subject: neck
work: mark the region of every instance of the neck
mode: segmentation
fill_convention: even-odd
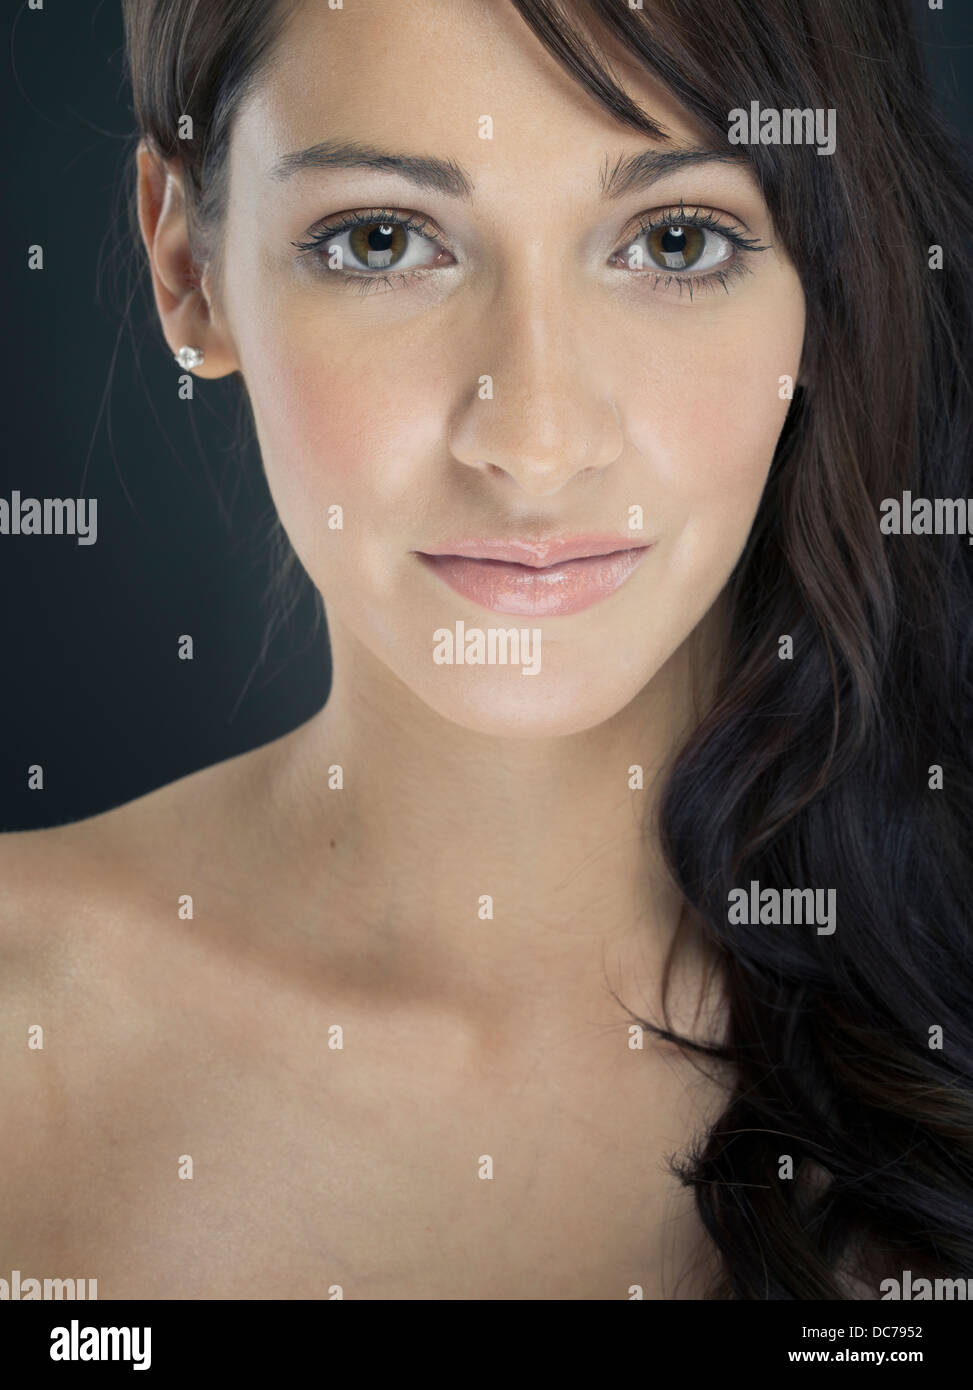
[[[292,736],[272,792],[301,881],[316,901],[331,903],[341,920],[328,924],[334,938],[348,944],[348,959],[366,959],[375,979],[388,971],[388,988],[415,998],[435,997],[500,1015],[530,1006],[531,1013],[604,994],[606,984],[631,991],[658,977],[682,902],[663,865],[654,824],[665,773],[687,730],[692,707],[689,644],[684,644],[631,703],[609,720],[579,734],[541,739],[486,736],[445,720],[412,694],[347,632],[331,630],[336,676],[327,706]]]

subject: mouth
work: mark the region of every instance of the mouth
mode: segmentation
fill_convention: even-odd
[[[634,543],[623,537],[591,536],[533,542],[509,541],[465,541],[433,550],[413,553],[449,587],[471,601],[498,613],[527,616],[553,616],[577,613],[607,598],[626,582],[651,547],[651,543]]]

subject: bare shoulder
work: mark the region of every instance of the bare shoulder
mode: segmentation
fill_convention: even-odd
[[[25,975],[44,971],[72,925],[79,923],[90,900],[88,889],[95,878],[82,840],[74,826],[0,834],[0,1000],[8,999]]]
[[[257,855],[256,844],[268,836],[258,816],[271,744],[195,773],[112,810],[57,828],[0,834],[0,1168],[5,1178],[0,1198],[0,1249],[23,1251],[23,1259],[70,1260],[57,1242],[82,1229],[86,1213],[77,1191],[101,1190],[101,1214],[111,1209],[111,1183],[132,1162],[141,1174],[138,1158],[177,1076],[190,1105],[212,1088],[206,1069],[213,1057],[237,1055],[250,1006],[236,1003],[245,991],[218,988],[231,974],[236,941]]]
[[[113,809],[56,828],[0,833],[0,1002],[28,976],[53,978],[78,968],[95,943],[110,951],[115,934],[149,929],[156,914],[171,920],[181,897],[192,897],[194,889],[213,899],[239,895],[241,874],[266,848],[266,826],[260,819],[271,767],[287,737],[196,772]]]
[[[65,1140],[74,1113],[77,1130],[85,1122],[72,1097],[84,1097],[90,1114],[101,1113],[114,1097],[131,1094],[140,1076],[151,1074],[175,1026],[183,1027],[188,998],[218,976],[247,928],[246,911],[254,872],[261,872],[260,853],[272,852],[263,819],[257,815],[274,745],[265,746],[192,774],[112,810],[56,828],[0,834],[0,1169],[9,1172],[32,1146],[50,1157]],[[195,1026],[206,1027],[206,999],[201,997],[193,1011]],[[205,915],[207,931],[196,930]]]

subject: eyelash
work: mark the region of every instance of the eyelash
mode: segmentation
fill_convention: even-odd
[[[290,243],[305,256],[313,256],[321,252],[331,240],[356,227],[380,221],[394,224],[407,232],[415,232],[433,240],[426,230],[433,224],[423,217],[404,218],[394,210],[386,208],[374,208],[348,214],[339,221],[320,228],[303,241]],[[372,292],[381,283],[392,289],[423,275],[433,267],[418,267],[407,271],[382,274],[343,268],[339,271],[328,271],[338,284],[347,287],[357,283],[361,295]]]
[[[745,258],[749,253],[767,251],[768,247],[760,243],[758,238],[750,237],[721,221],[714,212],[698,208],[688,213],[681,201],[678,208],[671,207],[654,216],[642,217],[634,237],[626,241],[626,249],[644,236],[666,227],[686,226],[715,232],[735,248],[735,257],[718,267],[700,274],[671,272],[654,267],[628,273],[642,277],[651,276],[654,289],[663,281],[663,290],[673,282],[678,283],[680,296],[686,288],[692,301],[696,289],[711,290],[720,285],[728,294],[728,282],[753,271]]]
[[[719,267],[700,274],[669,271],[653,266],[639,270],[629,269],[628,274],[640,279],[649,277],[656,289],[662,281],[663,291],[673,282],[678,283],[680,296],[687,288],[691,300],[698,289],[710,290],[720,286],[729,294],[728,283],[739,276],[752,273],[744,258],[750,253],[768,250],[759,241],[722,222],[714,212],[698,209],[688,212],[681,201],[678,209],[671,207],[656,215],[642,217],[634,234],[613,256],[621,255],[642,238],[665,227],[687,226],[712,231],[735,247],[735,257]],[[320,228],[304,240],[291,243],[300,253],[300,258],[317,256],[335,238],[356,227],[380,221],[394,224],[406,232],[414,232],[434,242],[428,230],[432,225],[427,218],[416,216],[404,218],[393,208],[373,208],[348,214],[339,221]],[[436,267],[422,266],[399,272],[383,273],[363,271],[356,268],[328,272],[337,283],[348,289],[354,284],[362,296],[381,286],[394,289],[421,278]]]

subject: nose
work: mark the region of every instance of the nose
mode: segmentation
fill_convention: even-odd
[[[579,475],[603,471],[620,457],[623,446],[621,419],[608,390],[602,388],[604,363],[593,363],[591,348],[586,346],[584,308],[568,301],[555,283],[545,277],[532,283],[509,283],[478,327],[473,386],[452,424],[449,449],[458,463],[496,478],[515,482],[524,492],[537,497],[554,494]]]

